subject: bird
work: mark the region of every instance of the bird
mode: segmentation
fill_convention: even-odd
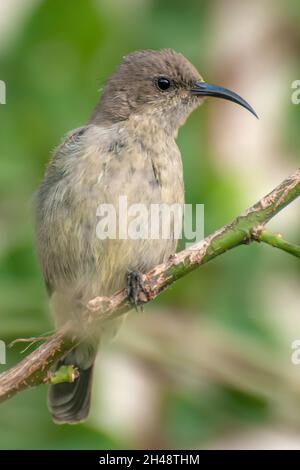
[[[152,204],[184,204],[183,166],[180,151],[176,143],[178,131],[188,117],[208,96],[222,98],[239,104],[257,116],[253,108],[240,96],[231,90],[205,82],[195,67],[185,56],[171,49],[156,50],[140,50],[125,56],[115,72],[107,81],[99,101],[86,124],[69,132],[53,154],[35,197],[36,243],[38,257],[48,293],[50,308],[58,328],[69,321],[80,339],[75,347],[55,364],[56,370],[63,365],[74,365],[80,374],[73,383],[62,383],[49,386],[48,406],[54,422],[58,424],[83,422],[88,416],[90,409],[93,369],[97,351],[101,342],[114,336],[120,325],[121,320],[114,320],[104,325],[100,332],[88,331],[88,326],[84,324],[83,313],[89,300],[98,295],[108,296],[120,289],[127,287],[128,296],[133,305],[138,304],[139,294],[143,288],[142,275],[175,254],[177,241],[174,237],[153,239],[148,238],[134,239],[125,238],[103,239],[97,236],[97,208],[102,204],[109,204],[117,208],[120,196],[125,194],[128,204],[140,203],[148,207]]]

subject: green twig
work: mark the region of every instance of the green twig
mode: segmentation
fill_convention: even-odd
[[[260,234],[259,232],[254,238],[255,240],[259,242],[263,242],[270,245],[271,246],[277,248],[286,252],[298,258],[300,258],[300,247],[294,244],[287,241],[283,238],[281,234],[277,234],[271,233],[270,232],[266,230],[262,230]]]
[[[69,383],[73,383],[79,375],[78,369],[72,365],[62,365],[58,370],[53,373],[49,373],[45,380],[46,383],[57,384],[66,382]]]

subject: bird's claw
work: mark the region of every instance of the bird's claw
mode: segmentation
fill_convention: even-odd
[[[144,286],[143,274],[138,271],[128,271],[127,276],[126,282],[127,286],[127,292],[128,298],[132,305],[135,307],[136,311],[143,311],[143,302],[147,301],[148,297],[147,292]]]

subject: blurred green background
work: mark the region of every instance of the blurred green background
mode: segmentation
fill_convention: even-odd
[[[249,100],[260,116],[259,121],[233,104],[211,99],[194,113],[180,133],[178,142],[183,154],[187,202],[205,203],[205,234],[217,229],[270,190],[299,165],[300,107],[291,104],[291,82],[300,78],[300,7],[297,1],[173,0],[75,0],[0,0],[0,79],[7,83],[7,104],[0,106],[1,137],[0,144],[0,338],[7,343],[17,338],[36,336],[53,330],[41,274],[35,257],[31,199],[42,177],[51,152],[69,129],[81,126],[89,117],[99,97],[99,90],[125,54],[138,49],[171,47],[185,54],[197,67],[206,80],[231,88]],[[46,387],[25,391],[0,406],[0,449],[198,448],[300,448],[300,367],[291,364],[291,342],[300,336],[299,280],[300,268],[297,260],[267,246],[252,245],[238,248],[208,264],[179,282],[147,308],[144,315],[130,314],[119,336],[99,353],[91,414],[87,423],[76,426],[57,426],[52,423],[46,407]],[[283,232],[286,238],[299,243],[299,203],[294,203],[270,224],[270,228]],[[7,350],[7,365],[0,365],[0,373],[25,356],[23,344]]]

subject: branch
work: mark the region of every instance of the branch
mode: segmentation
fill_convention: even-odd
[[[283,239],[282,234],[273,234],[266,230],[262,226],[262,229],[258,228],[256,232],[257,233],[253,233],[253,239],[259,242],[263,242],[273,247],[277,248],[286,252],[300,259],[300,247]]]
[[[62,365],[58,370],[53,373],[48,373],[48,375],[47,380],[44,380],[44,383],[58,384],[61,383],[73,383],[79,376],[79,372],[77,368],[71,365]]]
[[[145,303],[154,299],[167,287],[190,272],[227,251],[244,243],[249,243],[254,239],[253,235],[273,217],[300,195],[300,169],[286,179],[270,193],[227,225],[207,237],[202,241],[174,255],[165,263],[157,266],[144,276],[144,281],[147,298],[140,299]],[[43,344],[14,367],[0,375],[0,402],[9,398],[20,391],[49,381],[49,370],[52,365],[75,346],[76,342],[71,329],[71,324],[67,323],[64,327]],[[113,319],[131,310],[132,306],[127,298],[127,292],[125,288],[110,297],[97,297],[89,302],[83,319],[91,329],[99,328],[102,323]]]

